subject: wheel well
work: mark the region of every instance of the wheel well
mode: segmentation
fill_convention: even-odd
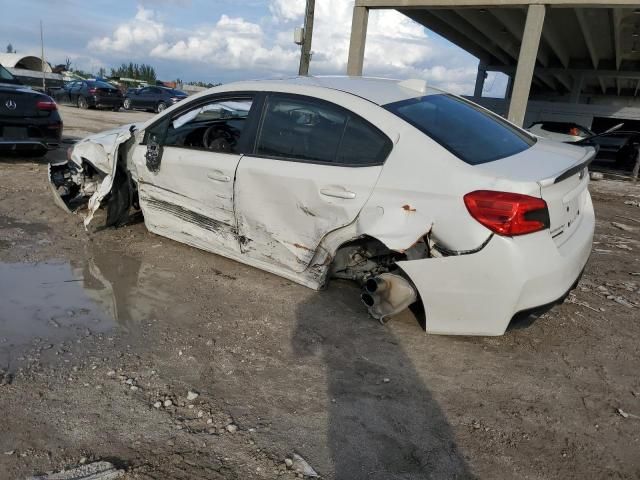
[[[370,276],[398,269],[394,262],[405,259],[405,254],[391,250],[379,240],[370,236],[365,235],[342,243],[336,250],[330,265],[327,279],[337,278],[353,280],[361,284]]]
[[[413,283],[395,263],[399,261],[430,257],[429,239],[426,235],[408,249],[402,252],[391,250],[382,241],[367,235],[345,242],[338,247],[330,265],[326,284],[332,279],[344,279],[356,281],[363,288],[365,283],[371,277],[386,273],[394,273],[405,278],[413,285]],[[410,309],[424,330],[426,323],[425,309],[420,294],[414,286],[417,296],[417,301],[410,305]]]

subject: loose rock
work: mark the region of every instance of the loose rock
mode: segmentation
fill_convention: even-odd
[[[614,227],[627,232],[635,232],[636,229],[635,228],[622,223],[616,222],[611,222],[612,226],[614,226]]]
[[[318,475],[315,471],[304,458],[299,455],[294,453],[292,456],[292,462],[291,469],[294,471],[307,477],[318,477]]]
[[[188,401],[192,401],[199,397],[199,393],[195,392],[196,391],[189,390],[187,394],[187,399]]]
[[[124,470],[117,469],[109,462],[101,461],[86,465],[73,469],[47,475],[39,475],[27,478],[27,480],[77,480],[81,479],[102,480],[113,480],[121,477],[125,474]]]

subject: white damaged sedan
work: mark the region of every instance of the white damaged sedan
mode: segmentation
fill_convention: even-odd
[[[107,226],[125,224],[131,211],[140,208],[149,231],[260,268],[318,290],[332,278],[352,279],[362,284],[362,299],[372,316],[383,321],[415,303],[423,304],[427,333],[501,336],[516,313],[561,300],[576,284],[590,254],[595,222],[589,191],[587,167],[596,151],[539,139],[465,99],[429,87],[421,80],[400,81],[351,77],[302,77],[284,80],[240,82],[213,88],[175,105],[141,125],[131,125],[85,138],[71,149],[68,162],[50,165],[50,179],[57,203],[67,210],[83,212],[87,226],[97,210],[104,207]]]

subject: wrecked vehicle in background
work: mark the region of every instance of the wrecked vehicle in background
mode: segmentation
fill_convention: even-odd
[[[86,208],[85,225],[89,225],[100,206],[106,210],[106,225],[126,223],[131,207],[142,210],[146,227],[152,232],[259,268],[318,290],[332,278],[351,279],[363,285],[362,298],[371,315],[383,321],[418,301],[424,305],[427,333],[501,335],[515,313],[560,300],[576,283],[590,255],[595,221],[588,185],[587,167],[595,150],[540,140],[467,100],[430,88],[421,80],[301,77],[287,80],[240,82],[210,89],[175,105],[142,125],[131,125],[90,137],[74,145],[68,162],[50,165],[50,179],[59,205],[74,212]]]

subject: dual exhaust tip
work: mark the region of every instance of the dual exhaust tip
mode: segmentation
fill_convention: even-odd
[[[378,276],[376,277],[372,277],[366,280],[361,295],[361,299],[365,305],[369,308],[373,307],[376,303],[376,299],[373,295],[379,294],[389,288],[388,281]]]
[[[388,273],[383,274],[371,277],[365,281],[361,295],[361,300],[368,309],[370,315],[377,319],[382,323],[386,323],[389,317],[401,312],[417,300],[417,292],[411,283],[406,279],[399,275]]]

